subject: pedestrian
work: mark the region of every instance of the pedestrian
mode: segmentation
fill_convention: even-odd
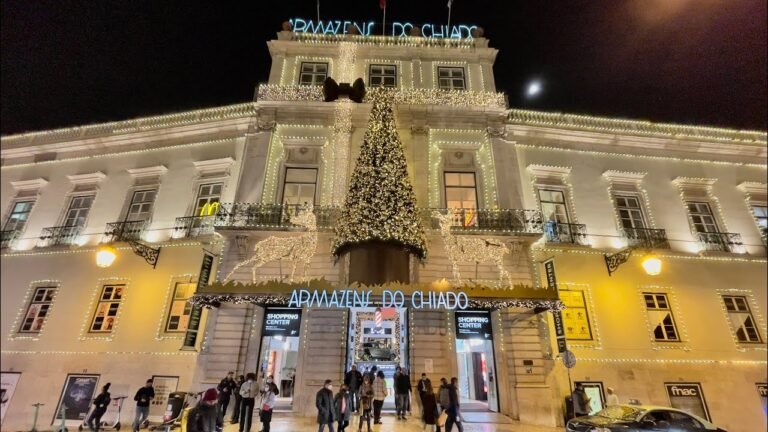
[[[612,387],[608,387],[607,390],[606,402],[606,406],[613,406],[618,405],[620,404],[619,399],[614,390]]]
[[[215,388],[209,388],[204,392],[200,401],[197,406],[190,410],[187,416],[187,428],[186,432],[216,432],[219,415],[217,406],[218,392]]]
[[[404,372],[402,368],[398,366],[396,369],[394,380],[394,385],[396,404],[397,419],[407,420],[406,416],[406,412],[408,408],[408,397],[412,389],[409,376]]]
[[[584,416],[588,415],[590,410],[590,403],[591,399],[589,397],[586,393],[581,383],[577,383],[575,388],[572,394],[572,401],[574,413],[574,417]]]
[[[441,432],[441,429],[437,421],[440,413],[432,384],[429,379],[424,379],[418,384],[422,385],[423,380],[423,390],[419,390],[421,399],[422,409],[422,419],[425,429],[427,425],[435,426],[432,429],[437,432]]]
[[[440,380],[441,384],[439,390],[438,396],[438,400],[440,407],[442,411],[446,411],[450,405],[449,392],[449,388],[448,384],[447,379],[443,377]]]
[[[352,398],[349,388],[346,384],[343,384],[334,398],[334,410],[336,419],[338,423],[338,432],[343,432],[348,425],[351,418],[351,412],[352,412],[350,399]]]
[[[246,380],[241,386],[239,391],[241,398],[241,402],[239,422],[239,432],[249,432],[252,424],[252,419],[255,402],[255,398],[259,392],[256,383],[256,373],[248,373],[246,376]]]
[[[363,381],[359,391],[360,399],[360,412],[359,427],[358,431],[361,432],[363,425],[363,421],[365,421],[367,428],[367,432],[371,432],[371,412],[373,404],[374,392],[373,386],[371,385],[370,378],[367,374],[363,376]]]
[[[223,378],[217,387],[218,395],[219,422],[222,423],[227,411],[228,406],[232,395],[236,388],[236,383],[234,380],[234,372],[230,371],[225,378]]]
[[[138,432],[143,422],[148,419],[150,401],[156,396],[152,385],[153,383],[153,379],[148,379],[143,387],[138,390],[134,398],[136,402],[136,411],[133,426],[133,431]]]
[[[376,379],[378,376],[378,368],[375,364],[371,369],[369,373],[369,375],[371,382],[372,386],[374,384]]]
[[[334,427],[333,425],[335,417],[333,388],[331,379],[327,379],[324,383],[324,387],[317,392],[316,397],[316,407],[318,411],[317,420],[318,426],[318,432],[324,432],[326,424],[330,432],[334,432]]]
[[[445,426],[446,432],[451,432],[454,424],[457,426],[459,432],[463,432],[463,428],[460,411],[460,401],[458,391],[458,378],[453,377],[448,387],[449,401],[447,411],[447,418]]]
[[[377,380],[373,382],[374,398],[373,402],[374,424],[382,424],[381,419],[381,414],[384,401],[388,394],[384,375],[383,371],[377,371]]]
[[[426,373],[422,373],[421,375],[421,379],[419,381],[417,385],[417,391],[419,395],[421,401],[422,398],[423,400],[423,396],[426,391],[426,383],[430,381],[427,377]],[[431,381],[430,384],[431,386]]]
[[[111,397],[109,390],[111,383],[106,383],[103,387],[101,392],[94,401],[94,408],[87,420],[87,426],[92,431],[99,432],[101,425],[101,419],[108,407],[111,401]]]
[[[240,395],[240,389],[245,380],[244,375],[239,375],[235,382],[233,390],[233,394],[235,398],[235,402],[233,407],[233,411],[231,419],[231,424],[237,424],[239,421],[240,411],[242,398]]]
[[[274,382],[268,382],[264,387],[261,394],[260,413],[260,420],[263,426],[262,432],[270,432],[270,426],[274,407],[276,403],[276,398],[279,394],[279,390]]]
[[[406,375],[408,383],[408,392],[406,395],[405,406],[406,404],[406,410],[409,416],[412,416],[411,405],[412,386],[411,385],[410,376],[409,372],[407,368],[403,368],[403,373]]]
[[[358,412],[359,408],[359,388],[362,383],[362,375],[357,369],[356,365],[352,365],[351,370],[346,373],[344,380],[344,384],[348,387],[350,399],[351,407],[351,411]]]

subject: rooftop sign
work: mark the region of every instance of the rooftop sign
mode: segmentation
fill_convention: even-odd
[[[344,21],[337,20],[317,21],[300,18],[289,19],[293,32],[300,33],[335,35],[351,34],[350,32],[364,36],[375,36],[374,29],[376,25],[373,21],[366,22]],[[478,27],[474,25],[444,25],[427,23],[420,26],[420,36],[427,38],[452,39],[471,39],[473,30]],[[398,37],[404,37],[411,36],[411,30],[417,26],[409,22],[393,22],[388,28],[387,36]]]

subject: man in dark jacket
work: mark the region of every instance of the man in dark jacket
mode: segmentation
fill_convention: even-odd
[[[348,387],[351,406],[351,412],[357,412],[359,403],[358,396],[358,392],[359,388],[362,384],[362,374],[358,371],[356,366],[352,364],[352,367],[350,371],[345,374],[344,384]]]
[[[335,419],[334,398],[332,387],[332,381],[328,379],[329,380],[325,380],[324,387],[316,393],[316,406],[318,411],[317,420],[319,425],[318,432],[324,432],[326,424],[330,432],[334,432],[334,428],[333,424]]]
[[[133,431],[138,432],[143,422],[148,418],[150,401],[156,396],[152,385],[153,383],[152,379],[146,380],[145,386],[138,390],[134,398],[136,402],[136,411],[133,426]]]
[[[458,391],[458,378],[453,377],[449,386],[448,387],[449,402],[447,410],[447,419],[445,425],[446,432],[451,432],[454,424],[456,424],[459,432],[463,432],[463,426],[461,422],[460,407],[460,401]]]
[[[87,421],[88,428],[92,431],[98,432],[100,429],[102,417],[106,411],[111,401],[111,396],[108,390],[112,383],[108,383],[103,386],[102,392],[94,401],[94,409],[88,418]]]
[[[222,423],[226,413],[232,394],[235,390],[236,384],[233,378],[234,376],[234,372],[230,371],[224,379],[223,378],[217,387],[218,395],[219,423]]]
[[[398,419],[407,420],[406,416],[406,412],[408,408],[408,396],[412,389],[409,375],[403,372],[402,368],[398,366],[396,369],[394,380],[394,385],[396,404],[396,408]]]
[[[187,417],[187,430],[184,432],[216,432],[216,428],[218,420],[217,404],[218,394],[217,390],[213,388],[209,388],[203,395],[201,400],[196,407],[190,410]]]
[[[239,375],[235,382],[233,390],[233,394],[235,399],[231,421],[232,424],[237,424],[239,420],[240,410],[242,398],[240,394],[240,389],[245,379],[243,375]]]

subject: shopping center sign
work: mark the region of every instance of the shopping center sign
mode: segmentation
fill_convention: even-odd
[[[366,22],[344,21],[338,20],[316,21],[309,19],[293,18],[289,20],[293,32],[302,33],[336,35],[354,33],[364,36],[372,36],[378,34],[374,30],[376,23],[372,21]],[[401,37],[411,36],[411,29],[420,28],[419,36],[427,38],[454,39],[471,39],[473,31],[478,27],[474,25],[453,25],[449,26],[429,23],[418,26],[408,22],[393,22],[387,26],[388,36]]]
[[[401,290],[389,290],[385,289],[381,291],[381,302],[377,302],[373,297],[373,290],[363,290],[343,289],[330,291],[322,290],[294,289],[289,300],[289,307],[293,307],[350,308],[379,306],[396,308],[411,307],[415,309],[437,309],[460,310],[467,309],[469,305],[469,298],[465,292],[443,292],[414,290],[408,298]],[[406,298],[409,304],[406,306]]]

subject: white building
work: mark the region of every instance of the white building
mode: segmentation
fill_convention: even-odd
[[[2,427],[27,428],[38,400],[42,424],[53,420],[59,394],[38,389],[63,387],[69,374],[98,375],[98,385],[112,381],[113,393],[131,396],[148,377],[178,377],[177,390],[194,391],[216,384],[227,371],[272,373],[283,390],[282,408],[312,415],[314,394],[325,378],[340,380],[350,364],[409,367],[413,381],[425,371],[432,378],[459,376],[466,409],[498,411],[528,424],[561,425],[570,382],[560,361],[550,310],[558,308],[556,290],[547,288],[541,261],[554,256],[568,344],[578,358],[570,378],[587,383],[597,402],[602,387],[615,386],[621,401],[690,407],[731,431],[765,429],[765,398],[758,391],[766,382],[766,253],[759,229],[766,224],[766,133],[511,110],[496,90],[492,68],[497,51],[482,37],[458,40],[294,33],[284,30],[268,44],[273,60],[268,84],[258,86],[256,102],[156,117],[2,137],[2,379],[15,382]],[[367,87],[388,86],[395,92],[396,122],[427,236],[429,255],[422,263],[412,259],[403,292],[464,292],[483,313],[409,307],[375,314],[382,288],[374,288],[372,307],[303,307],[296,323],[287,317],[265,319],[265,314],[283,312],[294,289],[339,290],[355,279],[348,259],[335,260],[330,253],[333,230],[367,128],[370,103],[323,102],[322,84],[327,76],[346,84],[362,77]],[[252,256],[256,244],[272,235],[297,245],[317,243],[290,281],[292,261],[272,260],[252,272],[250,266],[234,267]],[[181,348],[205,250],[218,256],[212,284],[197,291],[197,302],[205,305],[198,338],[187,332],[194,347]],[[500,270],[491,262],[477,262],[454,243],[469,237],[495,240],[507,248],[502,267],[510,276],[500,284]],[[107,269],[95,266],[94,254],[103,242],[117,246],[117,261]],[[609,277],[605,257],[629,245],[640,248]],[[644,252],[652,251],[662,259],[662,274],[650,277],[638,267]],[[471,317],[489,321],[480,339],[456,337]],[[443,236],[430,209],[466,209],[444,220],[453,230]],[[310,220],[292,218],[303,203],[314,203],[317,231],[304,229]],[[161,249],[155,269],[132,250],[145,246]],[[475,288],[458,289],[452,263]],[[133,403],[127,403],[123,414],[132,418]],[[155,381],[173,386],[175,379],[159,378]]]

